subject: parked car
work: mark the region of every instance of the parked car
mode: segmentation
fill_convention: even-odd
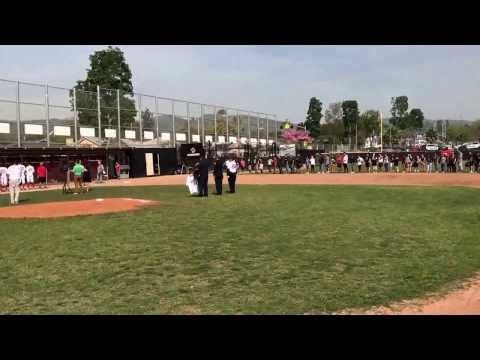
[[[436,144],[426,144],[425,146],[425,150],[430,151],[437,151],[439,150],[439,146]]]
[[[480,143],[478,142],[474,142],[470,143],[464,144],[465,148],[469,150],[476,149],[480,149]]]

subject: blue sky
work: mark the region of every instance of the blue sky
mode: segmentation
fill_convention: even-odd
[[[389,112],[391,96],[408,95],[410,107],[420,107],[428,118],[480,119],[480,46],[201,46],[121,46],[132,71],[135,91],[146,94],[191,100],[277,114],[279,121],[288,118],[296,122],[304,120],[310,97],[316,96],[325,104],[354,98],[359,101],[360,110],[380,109],[386,116]],[[52,85],[71,87],[77,80],[85,78],[91,53],[107,46],[0,46],[0,78],[38,82],[47,82]]]

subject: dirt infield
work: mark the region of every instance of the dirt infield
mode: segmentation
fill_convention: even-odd
[[[442,296],[434,296],[423,299],[418,299],[394,304],[388,307],[377,307],[364,312],[358,311],[347,311],[339,313],[341,314],[356,314],[379,315],[480,315],[480,275],[474,279],[467,282],[459,289]]]
[[[111,198],[107,199],[81,200],[77,201],[55,202],[37,204],[21,205],[10,207],[4,207],[0,208],[0,218],[8,218],[12,219],[17,218],[54,218],[106,213],[119,212],[133,210],[146,206],[156,205],[159,202],[148,200],[121,198]]]
[[[341,173],[321,174],[260,174],[258,175],[245,173],[237,176],[237,184],[261,185],[278,184],[301,184],[305,185],[310,184],[341,185],[370,185],[417,186],[457,186],[480,187],[480,174],[458,173],[436,173],[432,174],[420,173],[384,173],[370,174],[366,173],[346,174]],[[130,179],[124,180],[111,180],[103,184],[96,184],[92,186],[144,186],[167,185],[185,185],[187,175],[173,175],[167,176]],[[209,184],[213,184],[214,180],[211,175],[209,178]],[[228,184],[226,175],[224,178],[224,184]]]

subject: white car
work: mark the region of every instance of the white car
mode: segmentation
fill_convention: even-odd
[[[426,150],[431,151],[437,151],[439,150],[439,146],[436,144],[427,144],[425,147]]]
[[[479,149],[480,147],[480,143],[478,142],[472,142],[474,143],[464,144],[467,150],[468,149]]]

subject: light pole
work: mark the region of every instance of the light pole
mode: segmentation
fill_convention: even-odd
[[[380,138],[381,142],[381,152],[383,152],[383,115],[381,111],[379,113],[380,117],[381,127],[381,131],[380,135],[381,139]]]

